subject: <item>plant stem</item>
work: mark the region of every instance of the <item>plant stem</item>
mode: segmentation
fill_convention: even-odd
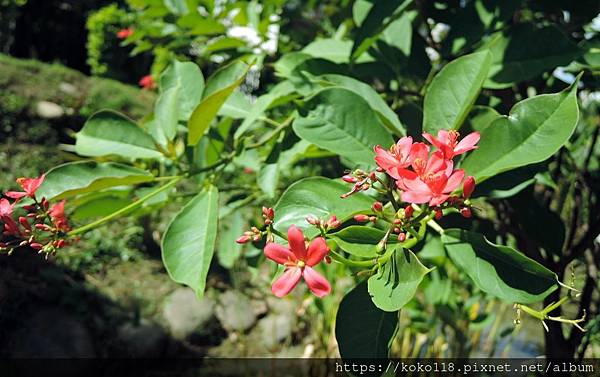
[[[79,235],[103,225],[109,221],[125,214],[134,209],[135,209],[149,199],[162,192],[175,186],[183,177],[177,177],[174,178],[169,182],[125,207],[113,213],[98,220],[81,227],[74,229],[67,233],[67,236],[71,237]]]

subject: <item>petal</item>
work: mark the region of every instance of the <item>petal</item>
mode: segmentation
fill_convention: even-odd
[[[443,144],[434,136],[428,133],[423,133],[422,135],[424,139],[425,139],[431,143],[433,145],[439,148],[439,145]]]
[[[306,265],[313,266],[317,264],[322,261],[329,251],[327,244],[324,238],[318,237],[313,240],[310,244],[308,248],[308,256],[306,261]]]
[[[437,206],[443,203],[448,199],[449,195],[442,194],[434,197],[429,201],[429,206]]]
[[[412,165],[412,162],[417,158],[419,158],[423,160],[427,160],[428,158],[430,147],[423,143],[414,143],[411,149],[409,161]]]
[[[11,216],[13,211],[13,207],[7,199],[3,198],[1,199],[0,200],[0,217]]]
[[[264,251],[265,256],[279,264],[284,264],[288,262],[296,262],[297,260],[296,256],[287,248],[281,245],[271,242],[266,244]]]
[[[419,204],[428,202],[431,198],[431,193],[427,193],[414,191],[404,191],[401,195],[401,199],[405,202]]]
[[[454,150],[455,154],[460,154],[466,152],[466,151],[474,149],[475,144],[477,144],[480,139],[480,135],[479,132],[472,132],[461,140],[455,148]]]
[[[383,148],[377,144],[374,149],[376,155],[375,160],[378,165],[386,171],[398,165],[398,161],[394,157],[393,155]]]
[[[303,276],[305,281],[310,290],[318,297],[323,297],[331,292],[331,287],[328,281],[320,274],[310,267],[304,267]]]
[[[453,191],[459,187],[465,175],[465,171],[461,169],[454,171],[454,173],[449,177],[443,190],[444,193],[449,193]]]
[[[425,172],[427,174],[432,174],[438,172],[438,171],[446,169],[446,161],[442,152],[438,151],[436,151],[436,152],[432,154],[427,163],[427,166]]]
[[[418,178],[417,178],[412,180],[406,179],[403,180],[403,183],[407,190],[411,191],[422,192],[429,192],[430,190],[427,184],[420,179]]]
[[[26,196],[27,194],[26,192],[22,192],[8,191],[10,192],[6,192],[5,195],[6,196],[13,199],[20,199]]]
[[[447,130],[441,130],[439,131],[437,136],[440,143],[440,144],[447,145],[449,141],[449,134]]]
[[[409,155],[410,155],[413,143],[413,141],[412,137],[408,136],[409,137],[403,137],[396,142],[397,147],[401,154],[403,158],[403,160],[406,160]]]
[[[297,259],[304,260],[306,259],[306,247],[303,232],[298,228],[294,224],[288,228],[288,240],[291,252],[295,255]]]
[[[302,274],[301,268],[297,267],[291,267],[286,269],[284,273],[273,283],[272,287],[272,291],[274,295],[281,298],[285,296],[291,292],[298,283]]]

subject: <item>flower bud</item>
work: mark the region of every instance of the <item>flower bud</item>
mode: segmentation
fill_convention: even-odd
[[[342,178],[345,182],[350,183],[354,183],[358,182],[358,179],[355,177],[351,175],[344,175]]]
[[[354,220],[358,222],[366,222],[370,220],[369,216],[363,214],[359,214],[354,216]]]
[[[443,214],[442,210],[438,208],[439,209],[435,209],[435,218],[436,220],[440,220],[443,216]]]
[[[37,250],[41,250],[43,247],[43,245],[39,243],[31,243],[29,246],[33,249]]]
[[[408,205],[404,210],[404,215],[407,219],[412,217],[414,210],[414,208],[410,205]]]
[[[462,209],[461,207],[460,213],[463,217],[468,218],[470,218],[472,215],[471,209],[467,207],[463,207]]]
[[[265,217],[267,219],[273,220],[274,218],[274,209],[269,207],[264,207],[263,205],[262,209],[263,217]]]
[[[372,181],[370,182],[375,182],[377,181],[377,177],[375,172],[370,172],[369,175],[369,179]]]
[[[251,237],[247,235],[244,235],[240,237],[236,240],[236,243],[240,244],[244,244],[250,241]]]
[[[273,221],[270,219],[265,219],[264,223],[268,226],[272,224]]]
[[[25,217],[21,216],[18,220],[22,227],[23,226],[25,229],[30,230],[31,230],[31,227],[29,223]]]
[[[383,210],[383,206],[381,202],[377,201],[372,205],[372,209],[376,212],[381,212]]]
[[[404,233],[399,233],[398,236],[398,241],[400,242],[404,242],[406,239],[406,234]]]
[[[394,227],[393,232],[397,234],[401,233],[400,232],[400,228],[396,227]]]
[[[368,183],[366,183],[362,185],[361,188],[364,192],[365,191],[369,190],[370,186]]]
[[[328,228],[333,229],[334,229],[338,228],[341,224],[341,223],[334,214],[329,219],[326,224]]]
[[[330,256],[328,255],[327,254],[324,258],[324,262],[327,264],[331,264],[332,260]]]
[[[475,180],[473,176],[468,176],[465,180],[463,186],[463,198],[467,199],[470,198],[470,197],[474,190],[475,186]]]
[[[319,222],[319,220],[311,216],[307,216],[306,219],[307,222],[312,225],[317,225]]]

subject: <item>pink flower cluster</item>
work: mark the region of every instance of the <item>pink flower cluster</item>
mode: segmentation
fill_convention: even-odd
[[[23,191],[11,191],[4,193],[5,198],[0,198],[0,221],[3,225],[0,240],[0,249],[11,253],[15,248],[26,246],[47,254],[52,254],[67,244],[66,233],[71,229],[65,213],[65,200],[51,206],[47,198],[36,199],[36,193],[46,177],[42,175],[37,178],[20,178],[16,181],[21,187]],[[30,199],[32,204],[17,206],[21,200]],[[16,215],[17,211],[25,211],[21,216]]]
[[[401,196],[402,201],[415,204],[428,203],[432,208],[448,201],[452,194],[463,182],[466,173],[461,169],[454,169],[454,157],[476,148],[475,144],[479,141],[480,135],[475,131],[459,141],[459,132],[452,130],[441,130],[436,137],[427,133],[422,134],[424,138],[437,149],[431,154],[431,146],[420,142],[413,143],[412,137],[403,137],[387,151],[379,145],[374,148],[376,155],[375,160],[380,169],[384,171],[396,181],[396,186],[402,191]],[[466,177],[463,198],[468,198],[474,189],[474,177]]]

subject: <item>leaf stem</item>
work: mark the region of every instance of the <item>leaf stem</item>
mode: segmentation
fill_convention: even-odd
[[[86,225],[78,228],[74,229],[67,233],[67,236],[71,237],[79,235],[103,225],[109,221],[125,214],[134,209],[135,209],[149,199],[162,192],[176,185],[183,177],[178,176],[174,178],[166,184],[151,192],[139,199],[117,211],[116,211],[111,214]]]

